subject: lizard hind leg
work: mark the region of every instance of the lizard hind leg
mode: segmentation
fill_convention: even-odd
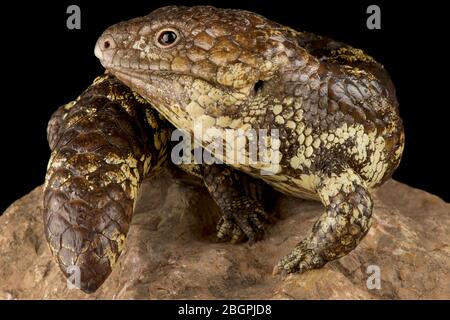
[[[274,269],[274,274],[284,274],[296,272],[302,273],[307,270],[321,267],[328,262],[334,260],[347,254],[355,248],[370,229],[373,203],[371,197],[360,176],[348,167],[344,166],[332,173],[324,173],[317,189],[320,198],[326,210],[314,225],[312,230],[307,237],[298,244],[291,253],[281,259]]]
[[[241,242],[246,238],[252,243],[261,239],[265,230],[265,223],[271,220],[266,212],[261,202],[250,195],[245,187],[249,185],[249,182],[243,178],[243,174],[232,169],[225,165],[213,164],[215,165],[204,165],[203,170],[203,180],[210,194],[218,206],[222,214],[217,225],[217,237],[221,240],[229,240],[233,243]]]

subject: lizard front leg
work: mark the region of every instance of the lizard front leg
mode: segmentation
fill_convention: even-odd
[[[249,181],[243,181],[242,174],[225,165],[213,164],[213,165],[203,165],[203,180],[210,194],[220,209],[222,215],[217,226],[217,237],[222,240],[231,239],[232,243],[240,242],[246,236],[251,243],[261,239],[264,233],[264,223],[269,220],[269,216],[265,211],[261,202],[250,195],[250,193],[245,187]]]
[[[345,255],[355,248],[368,231],[370,227],[373,206],[370,194],[360,176],[347,166],[324,172],[320,183],[317,187],[317,191],[326,211],[314,225],[312,230],[308,236],[296,246],[294,250],[280,261],[274,269],[274,273],[282,273],[303,272],[310,269],[322,267],[326,263]]]
[[[110,273],[122,250],[131,220],[139,186],[145,174],[156,166],[164,159],[167,137],[165,122],[159,119],[158,114],[150,108],[115,78],[102,75],[76,101],[60,108],[53,116],[48,125],[48,138],[52,153],[48,166],[44,191],[44,225],[46,237],[50,248],[64,274],[69,276],[73,267],[79,267],[81,277],[80,288],[86,292],[93,292],[101,285]]]

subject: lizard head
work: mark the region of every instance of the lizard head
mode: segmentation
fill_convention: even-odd
[[[273,94],[279,87],[280,70],[295,53],[295,41],[290,35],[291,31],[259,15],[242,10],[220,9],[208,6],[188,7],[170,6],[157,9],[146,16],[119,23],[108,28],[96,42],[95,53],[108,72],[114,75],[147,100],[161,113],[178,128],[191,130],[193,121],[201,117],[214,120],[220,117],[239,117],[239,111],[257,98],[264,100],[268,93]]]

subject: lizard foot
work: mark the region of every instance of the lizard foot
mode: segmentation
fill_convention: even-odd
[[[348,166],[343,166],[329,174],[325,174],[317,188],[319,196],[326,210],[314,225],[308,236],[297,245],[292,252],[282,259],[273,270],[274,274],[286,274],[296,272],[302,273],[307,270],[321,267],[326,263],[341,257],[352,251],[366,234],[370,228],[373,204],[369,193],[360,177]]]
[[[293,251],[281,259],[278,264],[274,267],[273,272],[274,275],[278,274],[285,275],[296,272],[301,273],[311,269],[321,268],[326,262],[317,251],[308,248],[308,241],[302,241],[295,247]]]
[[[265,231],[265,222],[269,221],[269,217],[261,205],[255,200],[246,197],[242,197],[228,202],[225,208],[222,209],[223,214],[217,225],[217,236],[220,240],[225,241],[230,240],[231,243],[238,243],[243,241],[247,238],[250,244],[262,239]]]

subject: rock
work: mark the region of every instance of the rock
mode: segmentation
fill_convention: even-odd
[[[98,291],[90,295],[68,287],[66,281],[52,257],[44,236],[41,210],[42,186],[12,204],[0,218],[0,299],[221,299],[418,299],[450,299],[450,205],[435,196],[392,180],[388,182],[375,193],[374,223],[369,233],[356,250],[337,261],[331,262],[321,269],[284,277],[272,276],[272,268],[281,257],[288,253],[307,232],[323,210],[320,203],[280,196],[277,202],[277,222],[269,228],[264,240],[252,246],[245,244],[235,245],[216,242],[214,237],[217,208],[201,186],[178,182],[171,171],[167,170],[160,175],[144,181],[124,251],[111,275]],[[372,283],[374,272],[369,266],[378,266],[381,277],[380,288],[368,288],[367,283]]]

